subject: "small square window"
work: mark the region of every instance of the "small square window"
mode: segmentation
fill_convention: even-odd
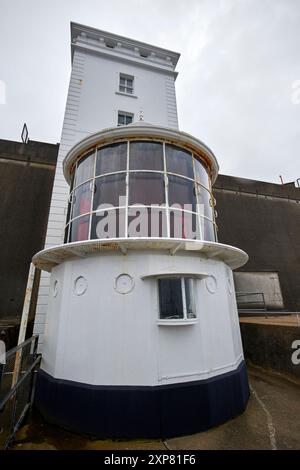
[[[159,297],[159,320],[191,320],[196,318],[196,313],[194,303],[194,288],[193,290],[194,279],[187,277],[180,277],[176,278],[164,278],[158,279]]]
[[[134,115],[130,113],[119,111],[118,114],[118,126],[131,124],[133,121],[133,117]]]
[[[133,94],[133,87],[134,77],[132,76],[127,75],[123,74],[120,74],[119,87],[119,91],[123,93],[129,94]]]

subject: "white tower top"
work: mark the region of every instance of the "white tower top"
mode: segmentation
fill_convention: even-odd
[[[175,68],[180,55],[174,52],[120,36],[71,22],[72,74],[76,84],[77,71],[78,77],[77,81],[80,86],[80,103],[76,117],[78,134],[76,140],[105,128],[128,124],[142,119],[153,124],[174,128],[178,128],[178,122],[175,89],[175,82],[177,75]],[[79,90],[69,89],[69,99]]]
[[[87,50],[103,56],[115,57],[115,59],[131,63],[139,64],[153,68],[167,71],[168,72],[173,71],[176,78],[177,74],[174,70],[181,54],[162,48],[158,47],[132,39],[120,36],[112,33],[75,23],[71,22],[71,42],[72,58],[76,49]]]

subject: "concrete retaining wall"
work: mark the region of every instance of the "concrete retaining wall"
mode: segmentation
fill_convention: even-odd
[[[292,359],[292,355],[295,349],[292,349],[292,343],[296,340],[300,340],[300,328],[292,326],[269,325],[257,324],[251,324],[241,323],[241,331],[244,350],[245,359],[258,366],[276,371],[292,378],[300,379],[300,365],[293,364]]]

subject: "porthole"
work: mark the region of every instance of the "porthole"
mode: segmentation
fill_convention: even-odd
[[[208,276],[205,280],[206,289],[207,289],[209,293],[214,294],[216,292],[217,288],[217,281],[215,277],[213,276]]]
[[[86,292],[88,285],[87,281],[84,276],[80,276],[76,278],[74,282],[74,293],[79,296],[84,294]]]
[[[58,293],[58,284],[59,286],[58,280],[55,280],[53,284],[53,297],[56,297]]]
[[[116,291],[121,294],[127,294],[131,292],[133,290],[134,286],[134,280],[129,274],[123,273],[118,276],[115,280],[115,284],[114,286]]]

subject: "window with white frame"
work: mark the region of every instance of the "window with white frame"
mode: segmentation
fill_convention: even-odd
[[[159,301],[159,320],[191,320],[196,318],[196,314],[194,298],[194,279],[187,277],[179,277],[177,278],[174,277],[170,278],[162,278],[158,279]]]
[[[124,111],[119,111],[118,114],[118,126],[131,124],[133,121],[133,115],[132,113],[122,112]]]
[[[119,87],[119,92],[129,94],[133,94],[133,87],[134,77],[132,76],[127,75],[123,74],[120,74]]]

